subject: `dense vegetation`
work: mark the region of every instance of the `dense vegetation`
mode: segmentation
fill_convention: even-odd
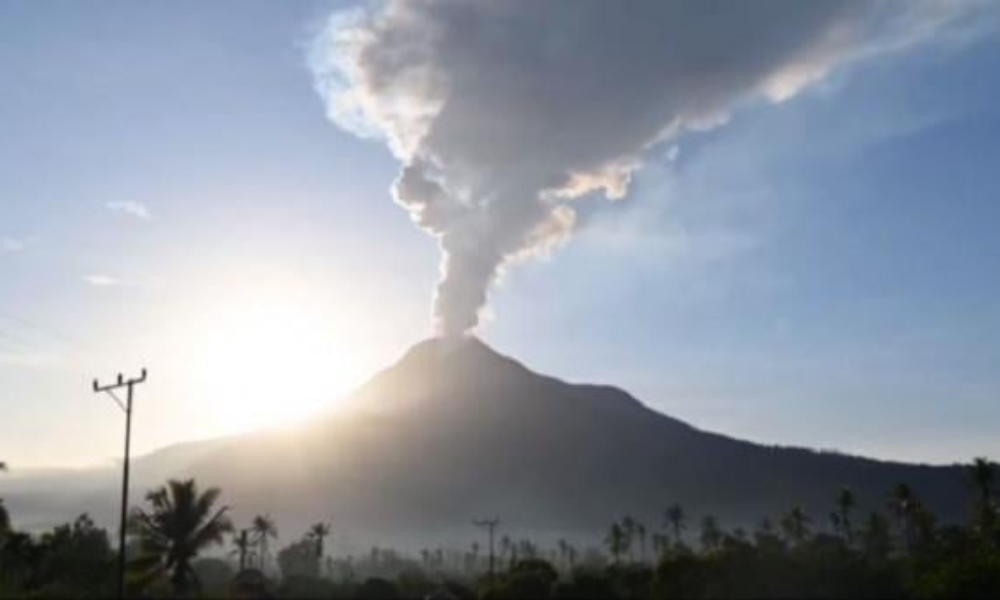
[[[255,517],[245,528],[234,527],[219,489],[201,490],[194,481],[173,481],[147,495],[145,503],[131,515],[128,582],[134,597],[495,598],[668,598],[791,597],[966,598],[1000,597],[1000,509],[998,505],[997,466],[981,458],[967,468],[970,492],[969,513],[965,523],[940,523],[904,483],[887,492],[882,510],[861,515],[854,493],[846,488],[832,495],[828,515],[809,515],[797,507],[763,521],[751,531],[725,528],[713,517],[690,518],[692,507],[665,506],[661,522],[645,524],[626,515],[609,526],[602,548],[580,548],[562,539],[550,549],[500,534],[495,541],[492,574],[488,543],[476,543],[466,550],[427,549],[411,557],[390,549],[374,548],[363,556],[339,556],[330,549],[336,533],[328,523],[317,523],[298,540],[273,553],[279,530],[268,514]],[[116,553],[107,534],[84,515],[73,522],[36,535],[17,530],[0,501],[0,597],[109,597],[116,591]]]

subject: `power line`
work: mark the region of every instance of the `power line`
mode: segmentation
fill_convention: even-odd
[[[46,346],[38,340],[14,333],[9,326],[5,328],[0,323],[0,338],[19,343],[21,347],[25,350],[59,354],[66,357],[71,357],[82,362],[93,361],[100,359],[110,360],[110,355],[89,344],[81,342],[71,336],[50,327],[40,325],[36,322],[14,314],[4,310],[0,310],[0,318],[47,338],[54,346]]]
[[[50,328],[41,326],[31,321],[24,318],[5,311],[0,311],[0,317],[42,334],[61,344],[72,347],[80,347],[85,345],[62,333],[55,331]]]

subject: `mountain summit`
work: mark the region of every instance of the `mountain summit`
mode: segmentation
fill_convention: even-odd
[[[314,521],[333,518],[341,535],[357,544],[447,541],[471,537],[469,519],[484,515],[499,515],[507,529],[596,540],[613,518],[626,514],[657,524],[666,506],[680,502],[694,519],[711,513],[730,526],[751,526],[762,517],[800,506],[821,520],[841,487],[851,486],[864,506],[881,505],[892,486],[906,481],[938,515],[958,518],[967,499],[960,469],[899,464],[806,450],[763,446],[702,431],[651,409],[620,389],[606,386],[570,384],[532,371],[474,338],[438,339],[417,343],[399,362],[382,372],[350,397],[343,408],[293,431],[264,432],[169,448],[137,462],[135,473],[140,485],[151,486],[168,477],[195,476],[206,485],[220,486],[240,519],[259,512],[272,513],[294,533]]]

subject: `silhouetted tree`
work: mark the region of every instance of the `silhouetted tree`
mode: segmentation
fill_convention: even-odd
[[[283,578],[287,579],[295,577],[316,578],[319,574],[320,561],[316,551],[315,540],[307,535],[300,540],[280,550],[277,555],[277,564]]]
[[[809,523],[810,519],[800,507],[795,507],[782,516],[781,523],[782,530],[787,540],[794,546],[800,546],[805,542],[809,534]]]
[[[2,542],[4,537],[10,532],[11,527],[9,514],[1,498],[0,500],[0,542]],[[8,472],[8,466],[6,462],[0,461],[0,473],[4,473]]]
[[[508,564],[508,568],[512,567],[516,559],[516,549],[510,537],[506,535],[503,535],[500,541],[501,557],[506,557]]]
[[[673,535],[673,540],[676,545],[680,545],[682,541],[682,533],[686,526],[686,517],[683,508],[678,504],[674,504],[667,508],[665,512],[665,523],[670,529]]]
[[[269,540],[277,538],[278,533],[276,525],[273,519],[270,515],[258,515],[253,518],[251,529],[255,537],[255,543],[258,549],[259,567],[261,571],[266,571],[268,556],[269,558]]]
[[[633,560],[634,556],[633,552],[636,538],[638,523],[631,517],[626,515],[621,521],[621,526],[624,536],[624,553],[628,555],[629,560]]]
[[[569,559],[572,548],[570,544],[564,539],[559,539],[557,542],[557,549],[560,562],[565,570],[570,571],[574,568]]]
[[[611,526],[605,540],[605,544],[612,557],[613,562],[615,566],[620,565],[621,559],[627,548],[626,543],[627,535],[623,527],[619,522],[615,522]]]
[[[992,546],[995,542],[998,518],[996,502],[997,465],[986,458],[976,458],[967,469],[969,480],[977,495],[977,499],[974,509],[974,525],[981,540]]]
[[[197,588],[199,584],[191,562],[206,548],[222,542],[225,533],[231,531],[232,527],[226,515],[228,507],[215,508],[221,493],[219,489],[212,487],[201,494],[194,480],[177,481],[172,479],[166,486],[151,492],[146,497],[149,509],[138,508],[132,513],[131,530],[138,537],[140,554],[132,564],[138,575],[137,584],[149,583],[162,575],[167,575],[175,595],[183,595]]]
[[[862,533],[862,541],[864,553],[869,561],[878,562],[886,560],[892,551],[892,539],[890,525],[884,516],[877,512],[872,512]]]
[[[325,523],[317,523],[310,527],[309,536],[315,542],[316,554],[317,558],[321,561],[325,553],[325,548],[324,544],[327,537],[331,535],[332,529],[330,525]]]
[[[11,522],[9,513],[6,508],[2,499],[0,499],[0,546],[5,539],[11,532]]]
[[[857,505],[857,501],[853,491],[849,488],[845,487],[839,491],[836,501],[836,511],[832,516],[835,532],[843,538],[847,544],[851,544],[853,540],[853,527],[852,514]]]
[[[639,560],[643,562],[646,560],[646,553],[647,531],[645,526],[640,522],[636,522],[634,528],[635,536],[638,542],[639,550]]]
[[[898,529],[905,554],[911,554],[915,541],[915,517],[919,510],[919,502],[908,485],[900,484],[895,487],[890,495],[887,503],[890,514],[896,519]]]
[[[651,537],[651,544],[657,561],[662,561],[667,554],[670,546],[670,538],[667,534],[655,533]]]
[[[233,544],[235,547],[233,554],[237,555],[238,559],[239,570],[244,572],[248,567],[248,560],[254,544],[250,536],[252,532],[248,529],[241,529],[237,534],[233,536]]]
[[[703,549],[707,552],[714,552],[720,548],[724,536],[721,528],[716,518],[712,516],[707,516],[702,519],[700,539]]]

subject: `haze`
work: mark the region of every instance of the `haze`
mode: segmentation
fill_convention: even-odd
[[[314,45],[334,14],[353,5],[327,2],[109,2],[82,4],[0,3],[0,363],[0,457],[22,468],[106,463],[120,453],[120,422],[114,405],[88,391],[91,378],[149,367],[153,376],[137,412],[137,451],[147,452],[171,443],[254,429],[337,409],[337,400],[435,328],[430,296],[439,279],[439,250],[392,201],[390,189],[408,155],[330,124],[328,98],[317,91]],[[711,430],[760,441],[832,448],[884,458],[948,463],[981,454],[1000,455],[1000,313],[995,299],[1000,290],[997,186],[1000,48],[989,15],[941,21],[933,34],[831,64],[808,81],[726,105],[726,125],[688,129],[644,154],[622,200],[611,204],[594,198],[575,204],[575,235],[546,250],[547,258],[502,269],[477,332],[495,346],[544,371],[577,381],[614,382],[659,410]]]

